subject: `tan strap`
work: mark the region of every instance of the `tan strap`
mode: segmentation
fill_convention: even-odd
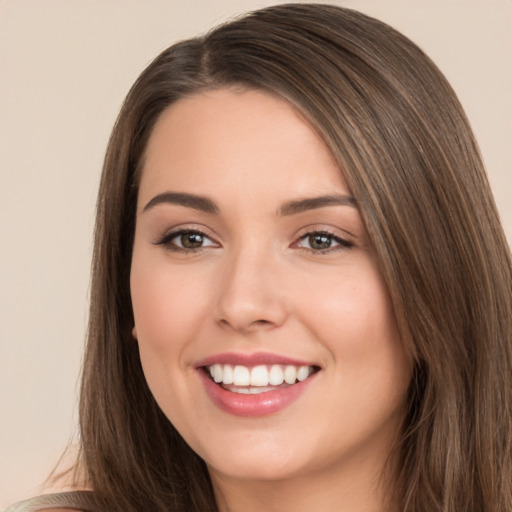
[[[92,491],[75,491],[69,492],[44,495],[17,503],[8,508],[3,512],[35,512],[42,510],[53,508],[69,508],[79,510],[85,512],[101,512],[96,502]]]

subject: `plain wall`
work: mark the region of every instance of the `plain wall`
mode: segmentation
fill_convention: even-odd
[[[77,385],[86,324],[90,259],[96,190],[106,143],[121,102],[132,82],[154,56],[174,41],[197,34],[238,13],[278,2],[237,0],[0,0],[0,477],[0,509],[15,500],[40,493],[40,486],[71,436],[76,433],[76,405]],[[386,21],[418,43],[447,75],[465,107],[479,140],[508,239],[512,241],[512,152],[510,148],[512,140],[512,0],[346,0],[333,3],[355,8]]]

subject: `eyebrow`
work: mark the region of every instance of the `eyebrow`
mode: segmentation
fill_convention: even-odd
[[[297,214],[306,211],[331,206],[347,206],[356,207],[356,202],[354,198],[348,195],[327,195],[299,200],[287,201],[279,210],[279,214],[283,216],[288,216]]]
[[[212,214],[218,214],[220,211],[214,201],[206,197],[194,194],[173,192],[164,192],[152,198],[144,207],[143,212],[145,212],[160,204],[166,203],[179,205]]]
[[[172,192],[168,191],[157,195],[148,202],[143,209],[143,213],[161,204],[174,204],[198,210],[206,213],[215,214],[219,214],[220,210],[216,203],[208,197],[187,193]],[[305,211],[331,206],[347,206],[356,207],[356,202],[354,198],[348,195],[326,195],[318,197],[287,201],[278,209],[278,214],[282,216],[289,216],[301,213]]]

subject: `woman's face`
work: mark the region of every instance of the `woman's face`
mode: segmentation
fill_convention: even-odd
[[[387,291],[377,266],[358,208],[325,144],[286,101],[264,92],[222,89],[180,100],[163,113],[150,137],[141,179],[131,274],[131,290],[135,320],[134,332],[147,382],[160,407],[190,446],[206,461],[213,478],[283,479],[314,474],[380,470],[401,423],[410,374]]]

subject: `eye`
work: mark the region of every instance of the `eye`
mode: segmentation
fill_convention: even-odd
[[[199,230],[183,229],[184,230],[175,231],[167,234],[160,240],[156,242],[156,245],[162,245],[171,250],[188,252],[186,251],[192,251],[208,247],[218,247],[218,244]]]
[[[352,243],[333,234],[325,231],[315,231],[306,234],[300,238],[296,244],[297,247],[306,249],[315,252],[327,252],[331,250],[335,250],[354,247]]]

